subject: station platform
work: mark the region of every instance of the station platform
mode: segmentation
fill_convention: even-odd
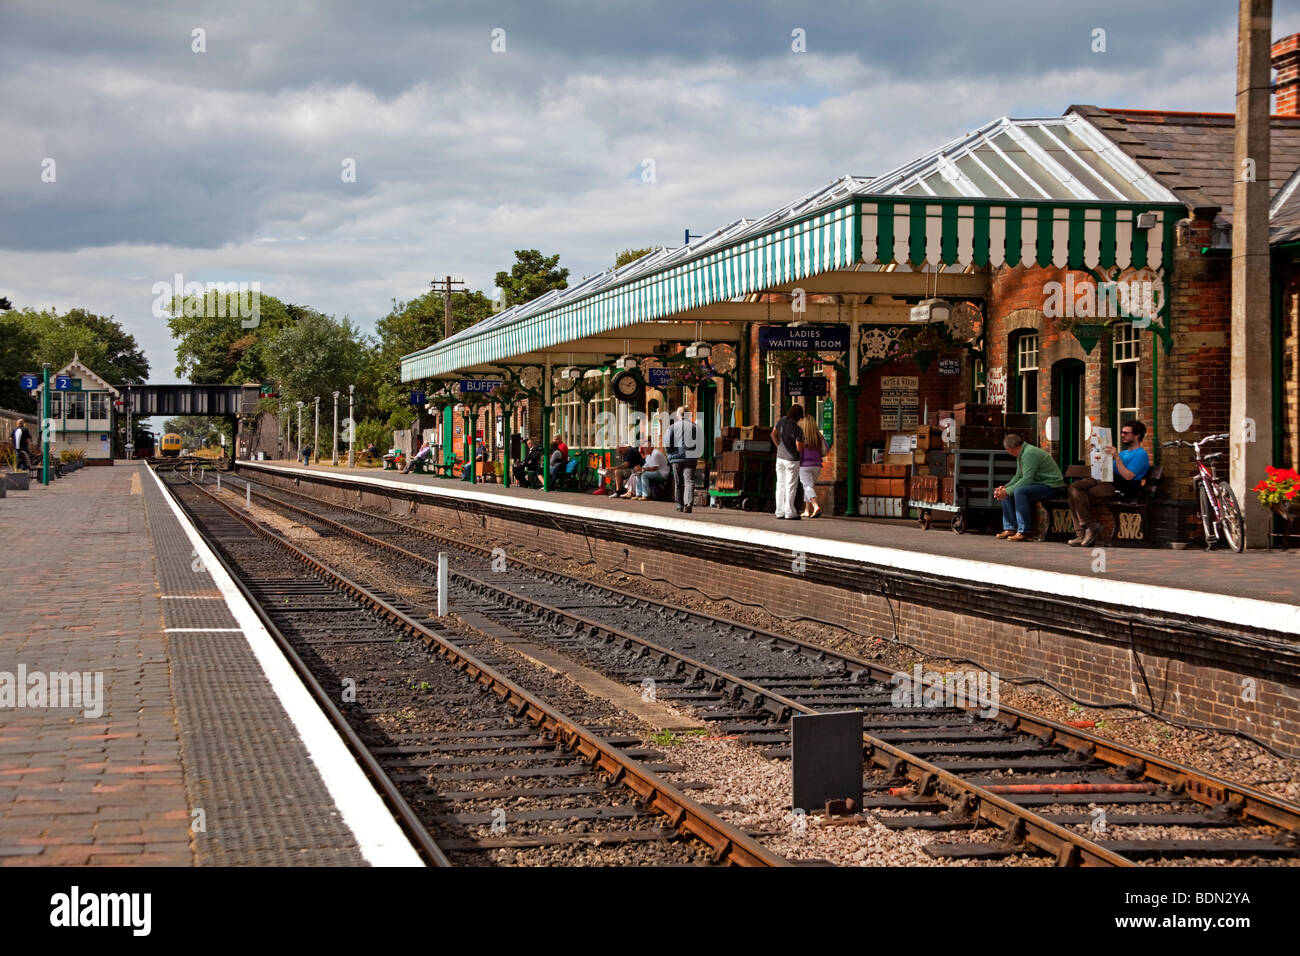
[[[117,462],[118,467],[85,469],[25,492],[10,491],[0,505],[0,865],[419,865],[419,859],[350,754],[224,571],[143,463]]]
[[[509,502],[521,508],[571,511],[616,523],[644,524],[728,540],[767,542],[784,549],[844,556],[905,569],[920,569],[974,581],[1007,584],[1105,601],[1130,601],[1137,607],[1178,611],[1232,623],[1247,623],[1300,637],[1300,550],[1232,552],[1164,549],[1106,548],[1104,571],[1090,549],[1046,542],[1010,543],[982,533],[954,534],[946,530],[922,530],[914,519],[822,517],[794,522],[778,521],[774,515],[723,508],[695,508],[691,515],[678,514],[671,502],[631,501],[588,493],[552,492],[389,471],[316,464],[307,467],[287,462],[239,462],[239,467],[263,467],[293,473],[329,473],[360,482],[390,483],[462,500]]]

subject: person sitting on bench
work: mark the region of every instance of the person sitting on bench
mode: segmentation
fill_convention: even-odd
[[[1034,504],[1056,496],[1066,484],[1058,466],[1045,450],[1024,442],[1017,434],[1009,433],[1004,438],[1003,445],[1007,452],[1017,458],[1017,469],[1012,481],[994,490],[994,497],[1002,502],[1003,530],[997,537],[1004,540],[1020,542],[1032,540]]]
[[[429,442],[425,441],[421,446],[418,452],[411,458],[406,463],[401,470],[402,473],[409,473],[418,461],[429,461],[432,457],[432,448]]]
[[[643,500],[658,499],[662,497],[669,477],[669,463],[663,450],[646,443],[640,448],[645,461],[644,465],[635,467],[628,480],[632,491],[629,500]]]
[[[1150,470],[1150,459],[1142,444],[1146,431],[1145,425],[1136,419],[1122,423],[1120,430],[1120,450],[1111,445],[1104,448],[1104,453],[1114,458],[1114,482],[1102,482],[1091,477],[1079,479],[1069,487],[1069,500],[1077,536],[1067,543],[1072,546],[1090,547],[1100,536],[1101,530],[1093,513],[1094,505],[1114,497],[1124,500],[1134,498]]]
[[[522,462],[516,463],[513,468],[513,473],[517,484],[526,487],[532,485],[528,474],[535,476],[541,471],[542,453],[540,443],[531,438],[527,441],[527,451]]]

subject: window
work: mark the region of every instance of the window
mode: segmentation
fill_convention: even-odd
[[[775,424],[782,416],[781,374],[778,368],[768,360],[765,364],[766,370],[767,397],[768,403],[768,424]]]
[[[972,401],[977,404],[986,404],[987,388],[987,380],[985,360],[981,357],[977,357],[973,360]]]
[[[1023,332],[1015,340],[1017,405],[1019,412],[1027,414],[1036,414],[1038,410],[1038,363],[1039,337],[1037,332]]]
[[[62,416],[62,394],[55,393],[50,396],[50,413],[51,417],[57,419]]]
[[[1140,341],[1139,332],[1131,323],[1125,322],[1113,326],[1113,359],[1116,393],[1116,408],[1119,421],[1138,418],[1139,403],[1138,372],[1140,353]]]
[[[76,423],[84,423],[86,416],[86,394],[77,392],[69,392],[67,396],[67,417],[69,425]]]
[[[108,407],[109,409],[108,401],[109,397],[107,393],[92,393],[90,397],[90,418],[105,420],[109,417]]]

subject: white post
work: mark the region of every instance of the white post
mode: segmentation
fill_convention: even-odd
[[[448,552],[439,552],[438,557],[437,586],[437,613],[439,617],[447,616],[448,566]]]
[[[349,413],[348,418],[349,422],[348,449],[348,467],[351,468],[355,467],[354,443],[355,443],[355,426],[353,400],[354,385],[350,384],[348,387],[349,393]]]
[[[246,510],[251,510],[251,483],[246,482]]]
[[[318,462],[320,457],[319,452],[319,414],[320,396],[315,396],[314,401],[314,434],[311,458],[312,462]]]
[[[220,491],[221,489],[221,476],[219,471],[216,475],[216,480],[217,490]]]
[[[332,465],[338,467],[338,403],[339,393],[337,390],[333,392],[333,442]]]

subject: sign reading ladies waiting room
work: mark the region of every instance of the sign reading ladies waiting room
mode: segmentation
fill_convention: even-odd
[[[821,326],[805,325],[807,326],[759,326],[759,346],[762,351],[843,351],[847,349],[848,331],[846,327],[837,325]]]

